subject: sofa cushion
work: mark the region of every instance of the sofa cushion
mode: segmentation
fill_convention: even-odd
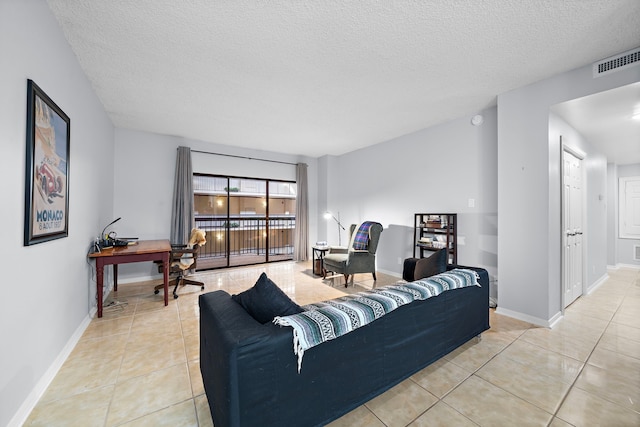
[[[270,322],[277,316],[285,316],[299,313],[304,311],[300,306],[293,301],[272,281],[267,277],[266,273],[262,273],[253,287],[239,294],[232,295],[232,299],[242,306],[254,319],[263,324]]]
[[[447,252],[446,247],[435,252],[427,258],[423,258],[417,261],[415,265],[414,276],[414,280],[418,280],[445,272],[447,267]]]

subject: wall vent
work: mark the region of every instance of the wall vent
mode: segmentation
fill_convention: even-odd
[[[637,48],[602,60],[593,64],[593,78],[598,77],[622,70],[634,66],[640,65],[640,48]]]
[[[632,258],[636,261],[640,261],[640,245],[634,245],[634,258]]]

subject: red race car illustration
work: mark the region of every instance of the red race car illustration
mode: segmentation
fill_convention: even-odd
[[[54,171],[52,167],[43,161],[37,169],[37,178],[39,182],[38,188],[41,192],[42,196],[48,203],[52,203],[54,197],[62,197],[63,183],[62,177]]]

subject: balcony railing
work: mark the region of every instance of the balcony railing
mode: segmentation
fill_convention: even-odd
[[[252,264],[271,261],[289,260],[293,259],[293,233],[295,226],[295,217],[269,217],[240,215],[231,217],[202,216],[196,217],[196,227],[206,230],[207,236],[207,243],[200,250],[198,261],[198,269],[214,268]]]

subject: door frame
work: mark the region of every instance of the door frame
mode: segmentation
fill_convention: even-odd
[[[564,317],[566,307],[565,298],[565,270],[567,267],[567,261],[565,255],[564,245],[565,233],[565,204],[564,187],[565,185],[564,154],[566,152],[576,157],[581,161],[585,161],[586,153],[579,149],[566,144],[563,140],[563,136],[560,135],[560,205],[560,237],[559,241],[560,245],[561,262],[560,279],[561,312]],[[581,189],[583,197],[581,199],[581,209],[583,234],[581,255],[582,259],[582,291],[580,296],[586,295],[586,271],[585,254],[587,251],[587,242],[585,230],[586,220],[586,197],[584,197],[586,193],[586,177],[584,163],[581,172],[581,181],[582,185]]]

